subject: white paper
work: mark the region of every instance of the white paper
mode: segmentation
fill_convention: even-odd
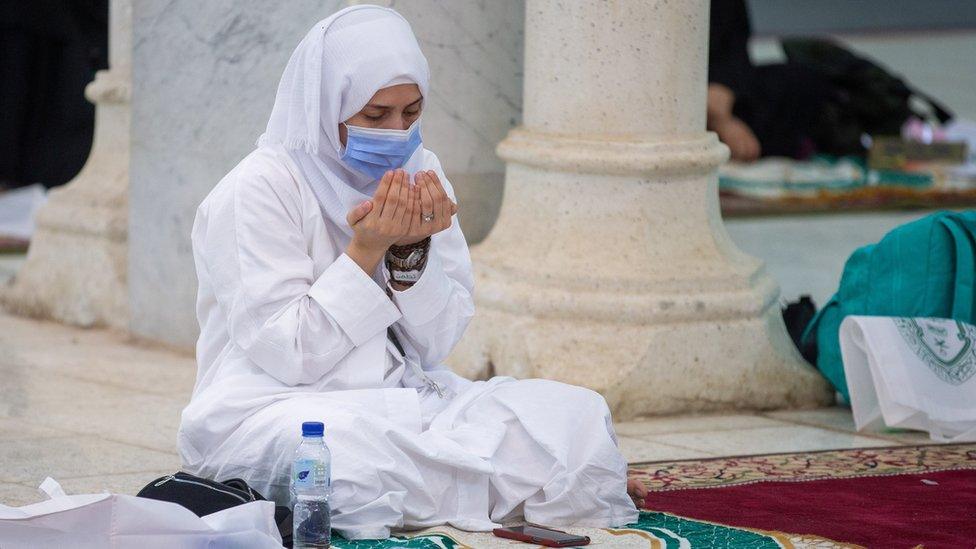
[[[35,548],[132,548],[136,549],[255,548],[282,548],[281,538],[274,520],[274,503],[269,501],[252,502],[200,517],[178,504],[133,496],[109,494],[65,495],[59,484],[48,477],[42,485],[41,491],[54,496],[45,501],[17,508],[0,505],[0,547]]]

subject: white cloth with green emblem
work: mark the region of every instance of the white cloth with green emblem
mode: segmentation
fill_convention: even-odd
[[[887,428],[897,428],[928,431],[932,440],[943,442],[976,441],[976,326],[950,319],[849,316],[842,323],[840,329],[840,344],[856,427],[860,431],[878,431]]]

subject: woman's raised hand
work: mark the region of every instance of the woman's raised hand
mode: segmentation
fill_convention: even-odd
[[[347,220],[355,233],[346,253],[368,273],[372,273],[388,248],[409,233],[413,219],[419,216],[420,198],[420,190],[409,185],[409,175],[403,170],[386,171],[372,200],[362,203],[347,214]]]
[[[397,245],[409,245],[420,241],[427,237],[449,228],[452,223],[452,216],[457,213],[458,207],[448,196],[435,171],[429,170],[416,173],[414,177],[414,189],[418,191],[418,203],[407,234],[396,242]]]
[[[409,185],[409,177],[404,170],[396,170],[385,173],[372,200],[364,202],[348,213],[347,220],[354,231],[354,235],[346,253],[368,273],[372,273],[391,245],[406,245],[418,242],[427,237],[447,229],[452,225],[452,216],[458,212],[457,205],[448,196],[436,173],[432,170],[418,172],[414,177],[414,186]]]

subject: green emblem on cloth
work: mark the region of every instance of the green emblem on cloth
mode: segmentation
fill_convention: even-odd
[[[976,349],[973,344],[976,340],[976,327],[957,321],[945,319],[914,318],[895,318],[894,323],[906,343],[913,351],[940,379],[952,385],[961,385],[970,379],[976,372]]]

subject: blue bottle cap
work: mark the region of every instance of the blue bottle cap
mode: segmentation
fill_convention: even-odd
[[[302,437],[322,437],[324,434],[324,424],[321,422],[304,422],[302,425]]]

